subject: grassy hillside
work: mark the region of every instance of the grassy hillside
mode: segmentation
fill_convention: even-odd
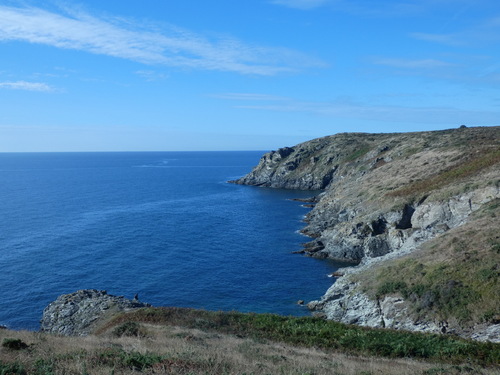
[[[42,333],[1,330],[0,374],[131,374],[135,373],[200,374],[420,374],[494,374],[499,372],[500,345],[467,341],[448,336],[428,335],[387,330],[377,330],[345,325],[315,318],[296,318],[265,314],[226,313],[174,308],[149,308],[119,315],[102,325],[95,335],[86,337],[60,337]]]
[[[403,297],[415,319],[423,318],[442,321],[454,321],[465,330],[479,324],[500,324],[500,311],[498,303],[500,299],[500,200],[496,199],[474,214],[472,219],[467,224],[449,231],[437,238],[425,244],[417,251],[407,256],[371,267],[370,272],[361,273],[354,278],[361,283],[362,289],[375,299],[388,295],[395,295]]]

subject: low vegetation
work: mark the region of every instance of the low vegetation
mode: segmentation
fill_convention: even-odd
[[[393,358],[402,357],[423,358],[454,362],[467,361],[471,362],[478,361],[484,364],[492,364],[500,362],[500,345],[461,340],[450,336],[423,334],[381,329],[371,329],[343,324],[318,318],[304,317],[288,317],[271,314],[246,314],[235,312],[214,312],[175,308],[150,308],[116,317],[110,324],[115,325],[124,320],[126,325],[129,320],[144,322],[152,324],[173,324],[181,326],[243,336],[249,336],[255,339],[264,339],[307,347],[316,347],[329,350],[340,350],[346,353],[364,355],[372,355]]]
[[[233,312],[215,312],[177,308],[147,308],[119,315],[101,327],[95,335],[86,337],[62,337],[43,333],[1,330],[0,337],[5,342],[21,342],[27,345],[21,349],[13,348],[4,345],[0,351],[0,374],[35,374],[39,375],[66,374],[247,374],[333,374],[339,375],[370,374],[478,374],[491,375],[499,372],[500,345],[468,341],[445,335],[427,335],[414,333],[361,328],[310,317],[287,317],[269,314],[248,314]]]
[[[500,163],[500,149],[492,150],[487,150],[486,152],[473,155],[468,158],[465,158],[455,165],[439,173],[411,183],[399,189],[388,193],[389,196],[396,197],[402,197],[407,196],[416,197],[420,197],[434,190],[441,189],[446,186],[451,185],[477,174],[499,163]]]
[[[487,204],[481,211],[476,213],[474,219],[463,226],[452,230],[426,244],[416,253],[378,265],[368,274],[358,275],[357,279],[364,291],[374,298],[380,299],[388,295],[398,295],[405,299],[415,319],[425,318],[434,321],[454,321],[465,330],[475,325],[484,323],[495,324],[500,323],[500,312],[497,305],[500,300],[500,236],[498,230],[500,223],[500,203],[498,199]]]

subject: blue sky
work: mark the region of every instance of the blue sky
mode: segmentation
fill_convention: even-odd
[[[389,132],[435,130],[458,127],[500,125],[500,2],[496,0],[162,0],[96,0],[64,1],[1,0],[0,8],[0,151],[90,151],[265,150],[288,146],[317,137],[343,132]]]

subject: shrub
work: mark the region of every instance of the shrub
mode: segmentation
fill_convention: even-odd
[[[377,290],[376,294],[378,297],[389,294],[398,293],[406,294],[407,290],[407,285],[405,282],[397,281],[387,281],[380,285],[378,289]]]
[[[38,375],[53,375],[55,374],[53,361],[52,360],[44,359],[39,359],[35,361],[34,366],[34,371],[31,373]]]
[[[139,323],[131,321],[132,322],[126,322],[115,328],[112,333],[116,336],[119,337],[125,336],[132,337],[144,337],[145,335],[145,331],[141,325]]]
[[[21,340],[20,339],[6,338],[3,341],[2,346],[9,349],[14,350],[20,350],[28,348],[28,345]]]
[[[96,361],[101,365],[122,368],[129,368],[133,370],[141,371],[151,367],[155,364],[162,362],[165,358],[156,354],[148,353],[144,354],[137,352],[127,352],[121,349],[112,348],[101,351],[96,357]]]

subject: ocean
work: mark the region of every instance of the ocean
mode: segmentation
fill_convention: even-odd
[[[37,330],[44,307],[60,295],[88,288],[106,290],[111,294],[132,298],[138,292],[140,300],[158,306],[173,306],[248,312],[267,312],[288,315],[308,315],[306,307],[297,305],[297,301],[318,299],[333,282],[326,276],[340,266],[334,262],[305,257],[291,252],[302,249],[300,244],[309,240],[297,232],[305,225],[302,220],[308,209],[291,198],[310,197],[312,192],[283,190],[238,185],[226,183],[247,173],[258,163],[263,151],[246,152],[132,152],[98,153],[0,153],[0,200],[1,204],[0,247],[0,324],[15,329]]]

